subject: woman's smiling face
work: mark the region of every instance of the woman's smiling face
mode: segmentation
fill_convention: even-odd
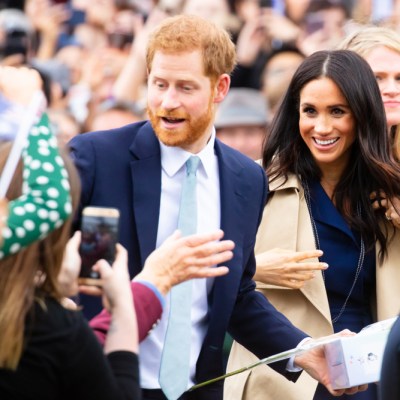
[[[328,169],[334,168],[340,173],[345,169],[348,164],[352,145],[356,138],[356,124],[355,119],[346,99],[339,88],[333,80],[324,77],[310,81],[300,90],[299,127],[300,133],[322,173]]]

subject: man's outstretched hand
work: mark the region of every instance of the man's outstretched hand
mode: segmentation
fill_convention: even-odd
[[[367,384],[344,389],[333,389],[329,376],[327,363],[323,347],[322,345],[313,348],[306,352],[295,357],[295,362],[296,366],[303,368],[309,375],[324,385],[333,396],[340,396],[344,394],[350,395],[367,390],[368,386]],[[327,339],[337,337],[353,336],[356,334],[348,330],[344,330],[336,334],[319,339]]]

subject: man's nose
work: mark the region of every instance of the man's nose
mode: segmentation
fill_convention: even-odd
[[[175,88],[170,87],[164,94],[163,96],[162,103],[162,107],[167,110],[170,110],[178,108],[180,106],[179,97],[177,92]]]

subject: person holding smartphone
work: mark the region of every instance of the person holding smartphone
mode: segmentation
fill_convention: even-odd
[[[105,344],[105,356],[90,328],[80,312],[68,310],[62,306],[61,301],[64,294],[57,278],[62,265],[65,246],[70,238],[71,218],[41,240],[32,243],[17,253],[9,256],[0,262],[0,315],[0,394],[0,398],[37,399],[68,399],[138,399],[140,395],[137,380],[138,373],[136,316],[132,303],[132,298],[126,265],[126,251],[119,247],[113,269],[103,261],[96,265],[104,281],[103,288],[113,315],[113,326],[124,328],[111,330]],[[65,157],[64,162],[67,166],[71,191],[73,209],[77,206],[80,190],[79,179],[69,160]],[[11,199],[19,196],[21,192],[21,178],[17,175],[10,184],[9,195]],[[1,147],[0,162],[8,157],[8,148]],[[72,240],[77,242],[80,234],[76,234]]]

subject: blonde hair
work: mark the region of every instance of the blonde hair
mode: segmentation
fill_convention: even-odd
[[[385,47],[400,54],[400,33],[388,27],[372,26],[365,26],[358,29],[348,35],[339,45],[339,49],[350,50],[357,53],[364,58],[374,49],[380,47]],[[400,160],[400,125],[392,128],[393,152],[397,160]]]
[[[155,53],[159,51],[167,53],[180,53],[201,50],[203,55],[204,71],[205,75],[212,79],[216,79],[223,73],[231,74],[236,64],[236,55],[235,46],[226,30],[200,17],[192,15],[179,15],[167,19],[157,27],[150,37],[148,44],[146,56],[146,62],[148,71],[150,72]]]
[[[355,31],[346,36],[343,41],[339,44],[338,49],[349,50],[354,51],[363,57],[365,57],[373,50],[378,47],[386,47],[396,52],[400,53],[400,33],[392,29],[387,27],[374,26],[364,26],[355,30]]]
[[[16,369],[22,355],[24,346],[25,324],[26,316],[32,308],[34,301],[41,302],[47,295],[60,301],[61,297],[57,279],[61,266],[65,247],[70,236],[72,216],[60,227],[41,240],[33,243],[16,254],[7,257],[0,261],[0,368]],[[80,185],[79,178],[72,162],[67,155],[62,155],[69,177],[73,209],[75,210],[79,201]],[[22,178],[22,164],[20,163],[7,193],[7,198],[13,199],[21,196]],[[0,147],[0,171],[2,170],[9,154],[10,147],[9,143]]]

